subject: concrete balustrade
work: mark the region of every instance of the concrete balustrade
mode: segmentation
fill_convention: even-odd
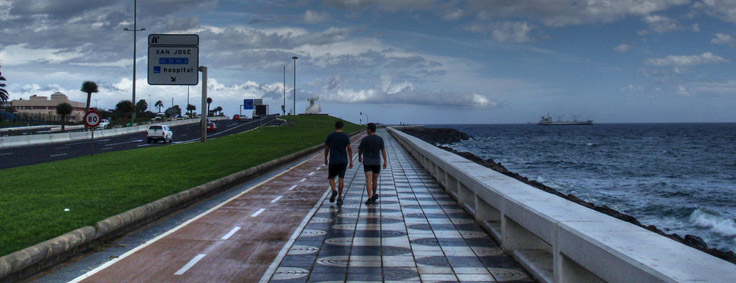
[[[598,212],[535,188],[406,134],[395,128],[388,128],[389,132],[400,142],[457,202],[481,224],[506,252],[510,254],[539,281],[544,282],[736,282],[736,265],[725,261],[632,224]]]
[[[68,133],[45,134],[0,137],[0,149],[24,146],[63,142],[82,140],[86,140],[91,138],[91,132],[66,132]],[[95,138],[108,137],[146,131],[151,124],[147,124],[138,126],[100,130],[95,130]],[[200,123],[200,119],[186,119],[188,120],[183,120],[163,122],[153,124],[160,125],[165,125],[174,126],[188,124]],[[228,120],[224,117],[210,117],[210,119],[214,121],[221,120]]]

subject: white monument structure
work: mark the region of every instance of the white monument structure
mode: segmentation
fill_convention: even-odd
[[[317,114],[321,112],[321,107],[320,105],[315,103],[319,98],[318,96],[316,97],[310,98],[307,100],[311,103],[310,104],[305,110],[305,113],[308,114]]]

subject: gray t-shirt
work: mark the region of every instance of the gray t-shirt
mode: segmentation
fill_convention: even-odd
[[[348,135],[342,132],[333,132],[328,136],[326,140],[325,145],[330,147],[329,156],[329,164],[348,164],[347,147],[350,143],[350,139]]]
[[[359,146],[359,150],[361,150],[363,155],[363,165],[381,165],[381,158],[380,151],[385,149],[383,140],[380,136],[376,135],[368,135],[367,137],[363,138]]]

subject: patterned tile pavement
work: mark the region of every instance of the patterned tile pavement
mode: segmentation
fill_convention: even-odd
[[[326,199],[291,247],[271,279],[272,282],[333,282],[356,281],[413,282],[533,282],[523,269],[492,240],[474,221],[472,217],[464,211],[392,137],[382,130],[378,133],[384,138],[389,156],[389,167],[381,172],[379,182],[379,198],[376,205],[366,206],[365,178],[361,165],[347,170],[345,182],[345,203],[340,207]]]

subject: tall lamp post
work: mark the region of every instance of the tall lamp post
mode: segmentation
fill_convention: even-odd
[[[134,106],[136,103],[135,99],[136,95],[136,46],[137,32],[141,31],[145,31],[145,28],[137,29],[137,0],[134,0],[134,25],[133,29],[124,28],[125,31],[132,31],[134,35],[134,39],[133,66],[133,75],[132,98],[132,102]],[[136,117],[136,111],[133,111],[131,121],[131,126],[134,122]]]
[[[363,112],[360,112],[361,118],[364,114],[366,117],[366,123],[369,123],[369,119],[367,114]]]
[[[298,58],[297,56],[293,56],[292,58],[294,61],[294,78],[293,80],[294,84],[293,97],[294,95],[293,105],[293,109],[294,113],[292,114],[296,115],[296,109],[295,105],[296,97],[296,61]]]
[[[287,115],[285,113],[285,79],[286,65],[284,65],[283,68],[283,99],[282,110],[282,114],[283,116]]]

